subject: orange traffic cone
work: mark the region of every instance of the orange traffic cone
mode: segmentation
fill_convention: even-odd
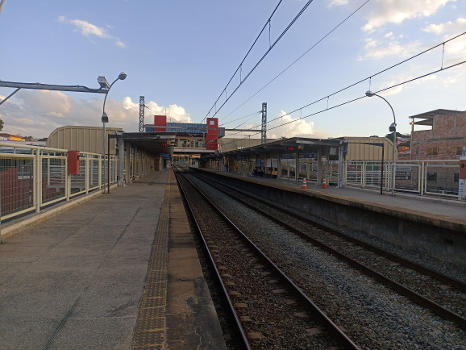
[[[325,176],[322,180],[322,188],[325,189],[327,188],[327,184]]]
[[[306,177],[304,177],[303,180],[302,184],[301,189],[307,189],[307,184]]]

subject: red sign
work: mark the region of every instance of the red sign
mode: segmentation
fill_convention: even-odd
[[[218,148],[218,118],[207,118],[207,126],[206,145],[206,149],[209,150],[217,150]]]
[[[154,127],[154,132],[165,132],[166,130],[166,115],[154,115],[154,123],[155,129]]]
[[[466,179],[466,160],[460,160],[460,169],[459,178],[462,179]]]

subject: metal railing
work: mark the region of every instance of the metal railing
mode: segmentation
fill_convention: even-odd
[[[0,220],[4,221],[31,212],[40,212],[42,208],[61,201],[67,201],[71,198],[103,188],[106,183],[104,176],[102,155],[93,153],[80,152],[80,173],[76,175],[69,175],[67,169],[68,165],[67,150],[19,144],[0,142],[0,214]],[[115,183],[117,178],[117,157],[110,156],[110,183]]]
[[[396,162],[395,185],[395,190],[401,192],[409,192],[416,193],[420,195],[438,195],[458,198],[459,160],[399,160]],[[350,186],[366,188],[380,188],[381,166],[381,161],[345,161],[343,181],[346,186]],[[383,189],[387,191],[393,189],[392,170],[392,161],[384,161],[383,182]]]
[[[457,198],[459,186],[459,160],[398,160],[396,164],[395,185],[395,191],[415,193],[419,195],[430,195]],[[380,189],[381,183],[383,191],[391,191],[393,186],[392,169],[392,161],[384,161],[383,166],[383,180],[381,169],[381,161],[359,161],[353,160],[344,162],[343,166],[342,185],[352,187]],[[325,177],[328,184],[336,185],[338,181],[338,160],[331,160],[319,163],[315,158],[300,158],[298,164],[298,180],[306,177],[308,183],[320,185],[321,178]],[[282,158],[278,164],[277,172],[280,179],[296,181],[296,159],[288,158]],[[244,162],[229,171],[244,175],[250,174],[256,165],[256,159]],[[224,171],[223,163],[213,162],[210,166],[220,171]]]
[[[299,158],[299,167],[298,178],[301,179],[305,177],[307,178],[307,183],[316,184],[320,183],[320,178],[325,177],[328,183],[334,184],[338,184],[338,161],[332,160],[328,161],[325,167],[319,169],[319,164],[316,159],[306,158]],[[279,169],[280,178],[285,179],[294,180],[295,178],[296,159],[281,159],[280,164],[280,171]]]

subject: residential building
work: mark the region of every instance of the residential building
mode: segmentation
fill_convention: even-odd
[[[462,147],[466,145],[466,111],[458,111],[442,109],[438,109],[416,115],[410,116],[412,129],[411,135],[410,146],[411,151],[410,154],[405,155],[404,159],[419,160],[454,160],[459,159],[462,151]],[[427,130],[414,131],[415,125],[431,127]]]

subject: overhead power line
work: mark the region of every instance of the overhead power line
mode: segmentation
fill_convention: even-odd
[[[422,51],[417,54],[388,67],[378,72],[336,91],[324,97],[296,109],[282,116],[273,119],[267,122],[268,124],[274,121],[301,110],[327,98],[327,97],[334,96],[339,93],[359,84],[402,64],[414,58],[419,56],[460,37],[466,35],[465,31],[427,49]],[[452,68],[457,67],[466,63],[466,60],[461,61],[444,67],[443,56],[442,57],[442,64],[440,68],[404,81],[380,89],[373,92],[379,93],[391,90],[392,89],[415,81]],[[357,97],[329,107],[329,106],[320,110],[290,121],[269,128],[266,130],[271,130],[276,129],[319,114],[329,111],[366,98],[365,94]],[[247,136],[249,137],[257,135],[261,133],[257,132]],[[250,127],[253,129],[261,125],[260,124]]]
[[[266,57],[269,53],[275,46],[284,36],[287,32],[293,25],[296,21],[305,11],[308,7],[314,0],[308,0],[305,4],[289,24],[284,29],[273,43],[269,44],[269,47],[263,55],[243,78],[241,78],[242,65],[244,61],[244,59],[238,67],[234,74],[230,79],[230,80],[220,94],[217,99],[207,113],[203,120],[207,118],[214,109],[214,112],[212,116],[216,116],[217,114],[236,92],[249,77],[260,64]],[[226,90],[229,84],[232,80],[238,71],[240,72],[240,82],[232,92],[228,95]],[[224,102],[217,108],[216,106],[224,92],[226,97]],[[255,43],[264,30],[265,26],[270,25],[270,21],[271,17],[269,18],[258,37],[256,39]],[[277,7],[282,2],[280,1]]]
[[[281,124],[267,129],[268,131],[288,125],[296,122],[331,110],[336,109],[355,102],[363,99],[368,97],[365,94],[360,96],[320,110],[309,114],[305,116],[292,120]],[[447,66],[443,66],[438,69],[415,77],[396,84],[391,85],[378,90],[373,92],[378,93],[383,92],[412,82],[446,70],[465,64],[466,60],[465,60]],[[260,134],[260,132],[257,132],[248,136],[249,138],[256,135]],[[224,146],[235,142],[233,141],[224,144]]]
[[[312,105],[330,98],[357,85],[366,81],[371,81],[375,77],[390,70],[414,59],[435,49],[446,44],[447,43],[458,38],[458,37],[465,36],[466,32],[462,33],[454,36],[442,42],[428,48],[422,51],[399,62],[394,64],[371,75],[357,81],[326,96],[295,109],[288,113],[288,115],[293,114],[299,111]],[[271,122],[275,120],[283,118],[283,116],[281,116],[269,121]]]
[[[349,89],[357,85],[367,81],[371,82],[372,78],[376,77],[403,64],[408,62],[437,48],[443,46],[449,42],[454,40],[462,36],[466,35],[466,32],[463,32],[441,42],[407,58],[394,64],[379,71],[375,73],[358,80],[350,84],[331,93],[306,104],[278,117],[272,119],[267,122],[269,124],[277,120],[281,119],[287,115],[291,115],[302,110],[320,102],[327,100],[327,101],[332,97]],[[261,124],[256,124],[251,128],[259,127]]]
[[[250,117],[259,113],[260,113],[260,111],[256,111],[242,117],[236,118],[230,121],[228,121],[224,123],[220,124],[220,126],[223,126],[234,122],[240,120]]]
[[[215,107],[217,103],[220,99],[223,94],[226,93],[228,87],[231,82],[238,72],[238,71],[242,70],[242,65],[257,42],[268,25],[270,31],[270,26],[271,20],[278,8],[281,4],[283,0],[279,0],[279,1],[265,23],[257,36],[251,45],[243,58],[231,77],[224,88],[221,92],[212,106],[206,115],[203,120],[206,118]]]
[[[390,90],[392,89],[432,75],[461,65],[466,63],[466,60],[464,60],[459,62],[452,64],[448,66],[444,66],[438,69],[415,77],[396,84],[394,84],[378,90],[374,93],[378,93]],[[314,112],[302,117],[292,120],[267,129],[272,130],[310,117],[333,109],[338,108],[343,106],[357,101],[367,97],[365,94],[364,95],[357,97],[321,110]],[[258,133],[251,135],[252,137]]]
[[[277,79],[286,72],[322,42],[326,39],[353,16],[372,0],[367,0],[364,2],[354,10],[351,13],[338,23],[330,30],[313,44],[313,45],[294,60],[286,67],[276,75],[264,85],[236,107],[227,115],[227,117],[235,112],[242,107],[266,88],[270,85]]]

